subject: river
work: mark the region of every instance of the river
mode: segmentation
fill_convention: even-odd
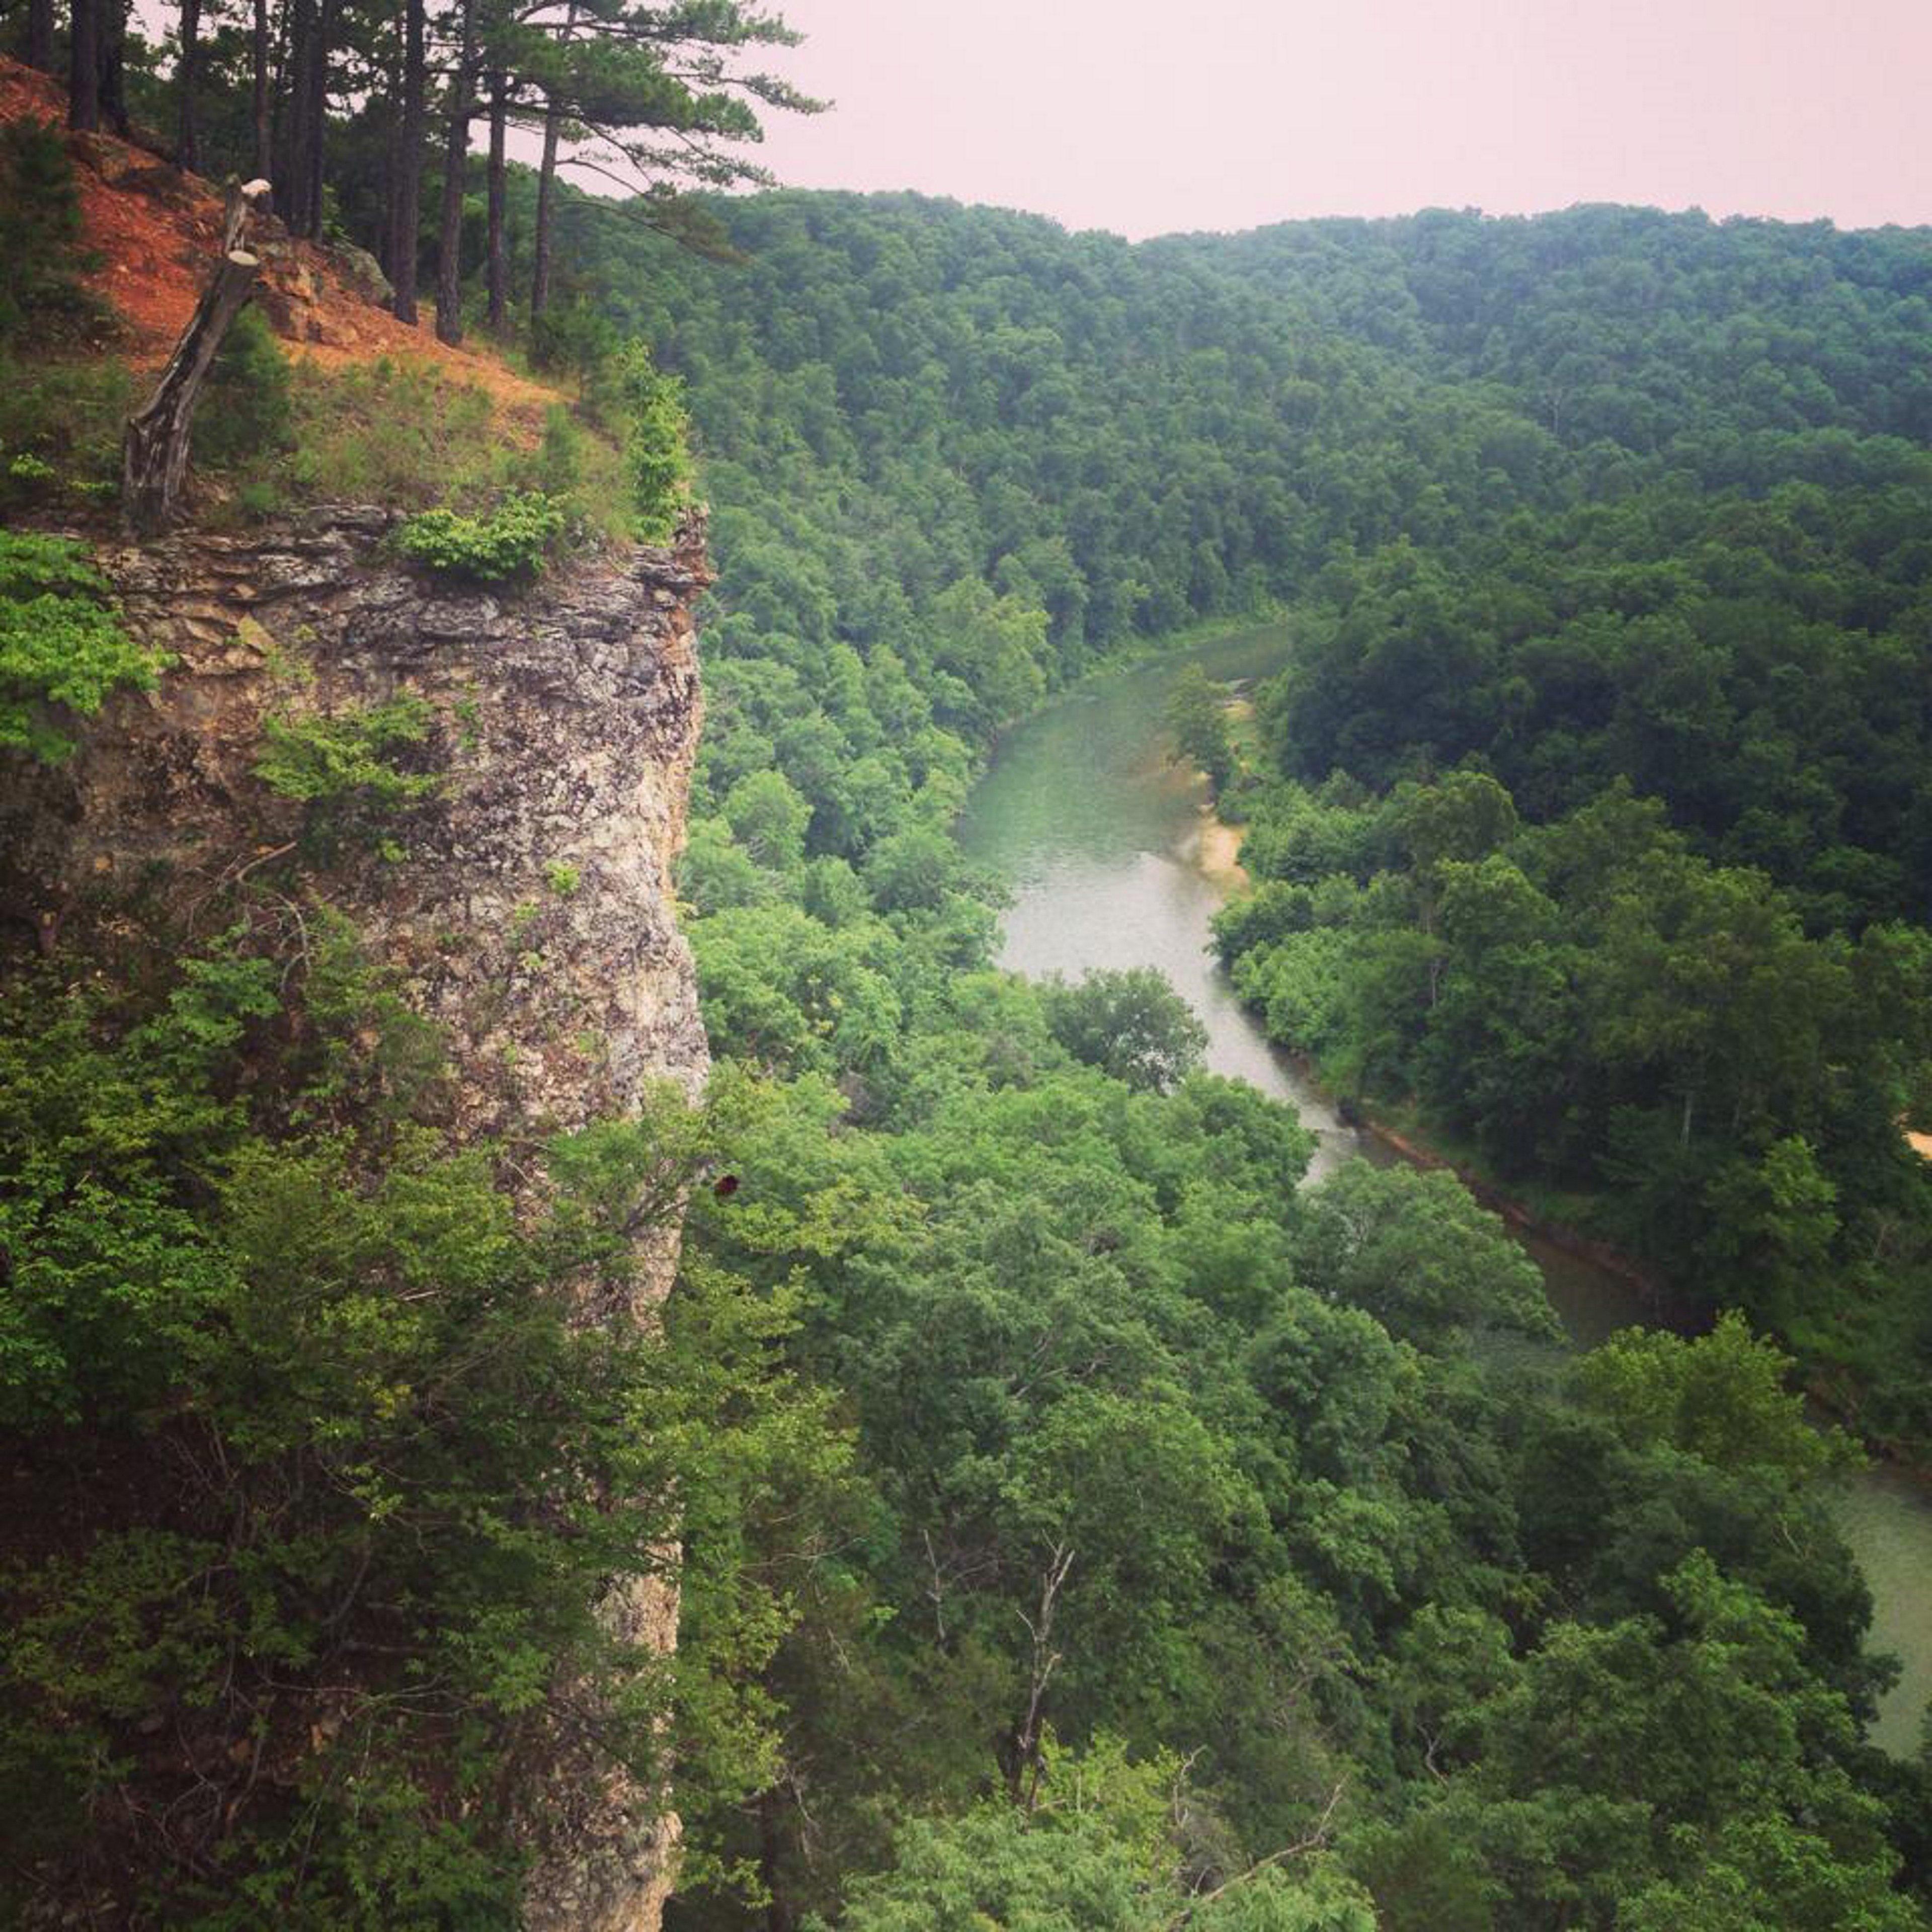
[[[1015,896],[1004,920],[1001,964],[1030,976],[1146,965],[1162,970],[1208,1029],[1208,1064],[1291,1105],[1318,1138],[1312,1180],[1366,1148],[1239,1004],[1208,950],[1209,920],[1232,886],[1230,874],[1212,869],[1203,787],[1196,776],[1170,763],[1160,721],[1167,691],[1179,668],[1194,662],[1222,682],[1267,675],[1280,664],[1286,634],[1269,626],[1087,681],[1014,730],[970,799],[960,832],[968,854],[1004,875]],[[1888,1751],[1907,1755],[1917,1747],[1919,1717],[1932,1694],[1932,1496],[1896,1472],[1876,1468],[1849,1479],[1834,1504],[1839,1528],[1866,1574],[1876,1605],[1870,1643],[1903,1659],[1906,1675],[1882,1703],[1872,1737]],[[1586,1348],[1642,1315],[1627,1284],[1543,1243],[1526,1240],[1574,1345]]]

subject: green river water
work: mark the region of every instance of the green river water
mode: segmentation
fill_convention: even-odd
[[[1310,1178],[1317,1182],[1340,1161],[1368,1151],[1242,1009],[1208,950],[1208,922],[1229,885],[1202,868],[1204,794],[1198,778],[1171,764],[1160,722],[1168,687],[1182,665],[1193,662],[1221,681],[1267,676],[1280,664],[1286,634],[1270,627],[1242,634],[1086,682],[1009,735],[969,802],[960,832],[969,854],[1005,875],[1014,895],[1004,920],[1001,964],[1030,976],[1147,964],[1162,969],[1208,1028],[1208,1064],[1292,1106],[1320,1140]],[[1874,1738],[1900,1754],[1916,1748],[1920,1715],[1932,1694],[1932,1496],[1899,1473],[1877,1468],[1850,1480],[1836,1500],[1838,1523],[1864,1570],[1876,1604],[1872,1646],[1900,1657],[1906,1674],[1882,1705]],[[1627,1285],[1570,1256],[1531,1240],[1551,1296],[1575,1344],[1586,1347],[1642,1315]]]

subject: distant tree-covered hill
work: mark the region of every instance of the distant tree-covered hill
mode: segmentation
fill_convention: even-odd
[[[646,335],[686,384],[716,514],[722,610],[709,636],[717,711],[688,886],[730,974],[714,980],[724,1046],[758,1007],[743,979],[773,809],[790,814],[803,874],[832,860],[906,892],[912,825],[936,839],[991,733],[1102,654],[1202,619],[1282,608],[1294,646],[1260,709],[1267,762],[1232,787],[1264,892],[1228,916],[1225,950],[1277,1032],[1372,1096],[1421,1100],[1504,1172],[1559,1184],[1695,1301],[1744,1304],[1822,1368],[1851,1370],[1879,1433],[1924,1436],[1920,1278],[1926,1188],[1894,1126],[1926,1104],[1928,1015],[1916,961],[1931,897],[1932,232],[1863,234],[1607,207],[1507,221],[1444,212],[1127,244],[1025,217],[910,198],[785,194],[715,206],[740,262],[703,262],[582,201],[566,214],[587,307]],[[806,1060],[887,1094],[902,1049],[846,1010],[829,1034],[797,1034]],[[1431,845],[1449,774],[1491,784],[1507,825]],[[1538,897],[1497,909],[1505,860]],[[1549,856],[1594,838],[1605,848],[1594,873]],[[920,997],[902,979],[894,1009],[910,1026]]]
[[[1360,1172],[1300,1196],[1286,1120],[1223,1082],[1109,1077],[1107,1017],[1146,988],[1029,989],[990,973],[994,898],[949,836],[976,763],[1001,724],[1099,660],[1204,619],[1283,612],[1290,661],[1259,706],[1262,758],[1225,786],[1259,885],[1224,921],[1223,951],[1270,1028],[1377,1103],[1411,1103],[1520,1184],[1556,1187],[1699,1304],[1748,1310],[1880,1436],[1927,1443],[1932,1200],[1897,1126],[1928,1097],[1928,655],[1932,235],[1858,236],[1596,208],[1520,223],[1444,214],[1142,244],[917,198],[782,194],[713,206],[737,262],[701,260],[581,199],[559,218],[577,281],[547,346],[594,373],[609,339],[634,332],[686,386],[722,574],[705,645],[712,714],[683,877],[715,1051],[782,1082],[782,1117],[738,1156],[757,1216],[702,1217],[728,1266],[799,1296],[788,1362],[852,1420],[854,1478],[767,1681],[784,1717],[783,1766],[755,1806],[704,1821],[704,1840],[757,1870],[776,1925],[843,1906],[850,1926],[976,1922],[1366,1927],[1414,1928],[1922,1926],[1928,1786],[1860,1745],[1862,1588],[1802,1494],[1826,1450],[1777,1390],[1787,1365],[1733,1316],[1702,1343],[1630,1337],[1587,1362],[1564,1400],[1508,1378],[1466,1345],[1464,1324],[1538,1325],[1532,1287],[1448,1184]],[[1134,1891],[1119,1834],[1136,1829],[1202,1904]],[[1238,1876],[1294,1843],[1279,1900]],[[1154,1003],[1171,1072],[1187,1062],[1186,1022]],[[680,1927],[736,1924],[733,1907],[688,1899]]]

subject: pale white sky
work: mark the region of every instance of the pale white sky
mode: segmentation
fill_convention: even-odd
[[[1072,227],[1103,226],[1136,237],[1181,228],[1241,228],[1300,215],[1396,213],[1432,204],[1513,213],[1605,200],[1864,226],[1932,220],[1932,0],[774,0],[775,9],[809,36],[805,48],[761,59],[837,106],[813,121],[772,116],[762,158],[793,185],[906,188],[1047,213]]]

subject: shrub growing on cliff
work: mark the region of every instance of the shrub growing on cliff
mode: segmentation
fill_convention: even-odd
[[[74,742],[52,720],[60,709],[84,716],[96,712],[112,690],[124,686],[152,687],[158,660],[128,635],[108,602],[109,587],[71,540],[35,534],[0,532],[0,750],[22,751],[44,762],[58,762],[71,754]]]
[[[306,806],[304,841],[318,856],[328,856],[346,839],[373,836],[394,812],[431,794],[439,782],[435,772],[409,770],[402,760],[430,735],[433,717],[428,704],[412,694],[404,694],[384,703],[328,716],[272,716],[264,724],[266,748],[255,765],[256,775],[276,794]]]
[[[680,384],[656,368],[643,343],[628,343],[617,358],[616,384],[621,407],[622,449],[638,535],[649,542],[666,542],[672,535],[686,496],[692,466]]]
[[[566,523],[562,510],[552,499],[538,492],[508,495],[494,511],[481,516],[463,516],[445,508],[430,509],[405,520],[393,539],[400,554],[440,576],[489,585],[534,577],[541,571],[551,548],[562,533]]]

